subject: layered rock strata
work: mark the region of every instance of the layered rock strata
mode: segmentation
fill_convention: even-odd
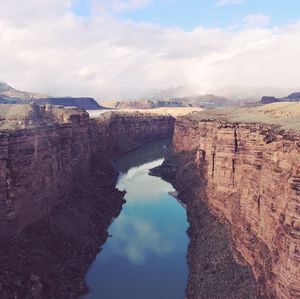
[[[92,159],[93,167],[74,182],[74,186],[65,199],[56,205],[48,215],[28,225],[17,234],[11,235],[9,239],[3,240],[0,245],[0,297],[4,299],[18,298],[33,298],[37,299],[44,298],[75,298],[88,291],[84,278],[89,266],[93,261],[108,236],[107,229],[113,219],[120,213],[123,202],[123,194],[115,189],[117,174],[110,164],[107,156],[103,157],[97,155]]]
[[[54,114],[60,118],[49,117],[53,115],[53,109],[50,114],[44,111],[40,119],[49,121],[44,123],[36,121],[26,125],[28,119],[24,119],[24,129],[4,130],[0,133],[0,220],[0,238],[10,233],[19,231],[29,223],[50,213],[53,207],[65,198],[73,186],[73,181],[87,173],[91,166],[91,156],[97,153],[106,153],[110,158],[128,151],[141,144],[157,139],[172,136],[174,121],[171,117],[154,116],[150,117],[139,114],[108,114],[97,120],[91,121],[86,113],[80,110],[65,110],[61,108]]]
[[[156,116],[144,116],[140,114],[113,114],[105,115],[96,120],[90,120],[86,111],[75,109],[64,109],[60,107],[34,106],[18,106],[18,110],[9,110],[7,105],[1,114],[0,153],[0,217],[1,221],[0,236],[3,241],[0,247],[0,290],[1,298],[73,298],[86,290],[83,280],[86,271],[107,236],[106,230],[113,217],[117,216],[123,203],[122,194],[115,189],[117,173],[111,165],[112,159],[146,142],[171,136],[174,128],[174,119],[170,117]]]
[[[187,170],[190,164],[194,167],[193,173],[198,177],[189,188],[195,193],[196,200],[205,202],[209,208],[219,219],[229,225],[233,246],[241,256],[240,262],[246,261],[251,267],[260,288],[260,295],[272,298],[300,298],[300,166],[299,162],[300,152],[300,137],[295,133],[287,132],[275,126],[252,123],[245,124],[231,123],[220,120],[201,120],[191,117],[177,120],[174,135],[174,148],[175,160],[181,152],[188,154],[192,162],[181,164],[177,169]]]

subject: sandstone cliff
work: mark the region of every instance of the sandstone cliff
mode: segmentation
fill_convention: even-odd
[[[195,116],[178,119],[176,123],[174,137],[174,149],[175,157],[186,152],[190,157],[195,168],[193,172],[200,177],[189,186],[196,194],[196,198],[205,202],[213,213],[221,220],[229,224],[233,246],[242,257],[241,262],[246,261],[251,267],[260,288],[261,295],[270,297],[283,298],[299,298],[300,294],[300,161],[300,137],[298,133],[288,132],[280,127],[266,124],[233,122],[227,121],[221,111],[222,117],[214,117],[203,114],[199,117]],[[181,166],[182,171],[190,166],[186,164]]]
[[[50,213],[51,209],[70,192],[74,179],[85,174],[91,166],[91,156],[97,153],[107,153],[110,158],[130,150],[139,145],[157,139],[172,136],[174,122],[173,118],[160,116],[144,116],[140,114],[125,114],[109,113],[96,120],[90,120],[87,113],[81,110],[69,109],[47,106],[47,109],[33,107],[39,111],[32,111],[31,108],[20,106],[24,115],[18,119],[18,126],[25,129],[11,129],[11,125],[0,133],[0,189],[0,216],[1,222],[0,237],[23,228],[29,223]],[[6,119],[9,124],[11,119]]]
[[[25,106],[23,110],[24,114],[19,113],[18,124],[21,129],[14,129],[9,126],[13,119],[5,119],[7,127],[0,134],[0,146],[1,150],[0,157],[0,205],[0,215],[1,222],[0,237],[19,231],[28,224],[50,213],[51,209],[61,201],[70,191],[74,177],[80,173],[85,173],[89,167],[89,163],[91,152],[89,152],[89,123],[88,114],[82,111],[72,110],[65,111],[61,108],[56,108],[52,111],[39,110],[38,105],[32,110]],[[14,108],[8,112],[12,114]]]
[[[93,127],[96,127],[96,137],[101,148],[109,152],[113,156],[117,156],[135,148],[142,144],[152,141],[169,137],[172,137],[174,129],[175,119],[172,117],[152,114],[150,115],[137,112],[129,113],[107,112],[107,113],[100,115],[99,118],[94,119]]]
[[[107,229],[113,217],[117,216],[120,211],[122,203],[122,194],[115,189],[117,174],[111,164],[112,159],[146,142],[172,136],[174,127],[173,117],[153,116],[144,116],[140,114],[107,114],[96,120],[90,120],[87,113],[82,110],[48,106],[19,106],[15,109],[6,105],[1,111],[0,134],[0,237],[3,241],[0,245],[0,298],[74,298],[87,290],[83,281],[86,271],[107,237]]]

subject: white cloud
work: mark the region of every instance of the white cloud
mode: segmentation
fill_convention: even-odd
[[[105,0],[92,0],[93,9],[97,11],[111,11],[117,13],[119,13],[127,11],[132,11],[140,9],[145,7],[149,4],[151,0],[113,0],[109,1]]]
[[[220,29],[208,29],[200,27],[188,32],[175,28],[167,28],[145,23],[138,23],[103,14],[98,16],[84,17],[76,16],[70,9],[68,0],[44,0],[43,5],[37,6],[38,0],[28,0],[24,6],[17,0],[0,1],[0,80],[6,81],[19,89],[30,90],[56,95],[94,96],[99,98],[130,97],[143,94],[146,90],[173,87],[186,85],[202,92],[206,92],[224,86],[267,86],[286,87],[299,85],[298,72],[300,65],[299,55],[300,49],[300,22],[291,25],[273,28],[247,27],[241,30],[231,31]],[[262,18],[254,24],[266,25],[267,18]]]
[[[271,19],[270,16],[262,14],[252,14],[254,15],[249,15],[244,18],[245,23],[247,27],[264,27],[270,24],[271,23]]]
[[[245,0],[218,0],[216,3],[216,5],[223,6],[231,5],[235,5],[240,4],[245,2]]]
[[[140,265],[147,261],[148,255],[164,256],[170,254],[176,247],[174,241],[166,232],[157,228],[153,222],[131,215],[130,216],[123,214],[117,219],[118,223],[112,226],[110,233],[119,237],[114,242],[110,244],[111,248],[110,247],[111,254],[126,257],[128,261],[136,265]]]
[[[31,19],[33,20],[39,18],[39,19],[47,17],[54,17],[62,13],[71,7],[72,0],[28,0],[24,1],[16,0],[11,0],[7,1],[0,1],[0,21],[5,19],[15,23],[23,22],[26,19]]]

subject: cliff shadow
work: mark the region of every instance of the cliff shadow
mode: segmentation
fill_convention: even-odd
[[[102,157],[98,154],[92,158],[93,166],[86,177],[78,177],[72,191],[64,201],[53,209],[47,217],[30,225],[12,238],[0,244],[0,297],[4,299],[17,298],[76,298],[81,294],[85,293],[89,290],[83,281],[88,268],[100,250],[102,245],[108,237],[107,230],[113,218],[119,215],[123,201],[122,193],[115,189],[117,174],[113,167],[108,162],[107,157]]]

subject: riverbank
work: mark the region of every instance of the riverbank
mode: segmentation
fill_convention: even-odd
[[[113,219],[119,215],[123,202],[123,194],[115,189],[117,173],[113,167],[102,158],[96,156],[93,162],[93,167],[87,177],[84,177],[77,181],[74,188],[65,201],[56,207],[48,217],[29,226],[13,238],[0,245],[0,262],[1,266],[0,273],[0,293],[2,299],[19,298],[76,298],[81,294],[86,293],[88,289],[84,282],[85,273],[108,236],[107,229]]]
[[[186,298],[190,299],[209,298],[259,298],[254,277],[249,266],[237,262],[234,255],[237,253],[232,250],[230,235],[227,226],[221,223],[209,210],[205,203],[205,186],[194,188],[199,185],[200,172],[197,177],[192,155],[182,153],[175,155],[169,153],[163,165],[151,170],[151,175],[159,176],[171,183],[178,192],[178,198],[187,206],[187,214],[189,225],[188,233],[190,240],[188,250],[187,259],[189,270],[188,282],[186,290]],[[202,201],[198,200],[199,196],[204,200]],[[201,184],[206,184],[203,180]]]

